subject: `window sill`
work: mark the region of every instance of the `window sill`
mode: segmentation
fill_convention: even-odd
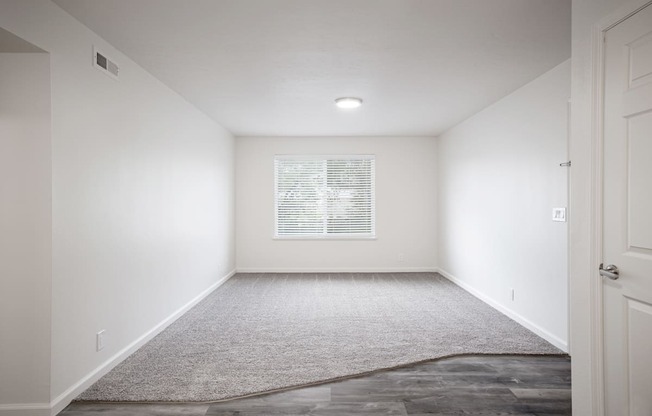
[[[375,240],[378,238],[375,236],[273,236],[272,239],[277,240],[283,241],[284,240],[288,241],[305,240],[311,240],[334,241],[340,241],[363,240]]]

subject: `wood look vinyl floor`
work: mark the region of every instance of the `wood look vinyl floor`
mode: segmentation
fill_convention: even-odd
[[[66,416],[90,416],[105,415],[128,416],[175,415],[204,416],[259,415],[494,415],[571,415],[571,383],[570,358],[562,356],[462,356],[448,358],[329,383],[213,404],[152,404],[96,403],[74,402],[59,415]]]

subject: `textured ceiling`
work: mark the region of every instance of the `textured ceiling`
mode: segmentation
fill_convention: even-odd
[[[281,135],[304,136],[358,135],[436,135],[506,95],[570,57],[570,0],[53,0],[59,5],[155,76],[236,135]],[[363,97],[364,105],[355,112],[336,109],[332,100],[343,95]]]

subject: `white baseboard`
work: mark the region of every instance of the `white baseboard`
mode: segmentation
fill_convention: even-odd
[[[213,284],[190,301],[178,309],[140,337],[107,360],[52,401],[48,407],[48,416],[54,416],[63,410],[71,401],[139,348],[152,339],[194,306],[223,284],[236,273],[235,269]],[[27,411],[22,413],[11,414],[11,416],[31,416],[37,414]]]
[[[499,303],[451,274],[440,268],[438,272],[443,276],[455,284],[492,307],[520,324],[541,337],[563,351],[568,353],[568,343],[564,341],[512,310]]]
[[[438,272],[438,268],[434,267],[421,267],[371,268],[373,267],[365,268],[280,268],[269,267],[265,268],[238,268],[237,273],[383,273],[428,272]]]
[[[31,403],[27,404],[0,404],[0,416],[50,416],[51,408],[49,403]]]

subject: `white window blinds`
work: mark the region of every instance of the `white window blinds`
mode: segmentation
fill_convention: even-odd
[[[349,156],[275,156],[275,201],[276,237],[338,238],[355,237],[375,237],[375,157],[366,155],[351,155]]]

